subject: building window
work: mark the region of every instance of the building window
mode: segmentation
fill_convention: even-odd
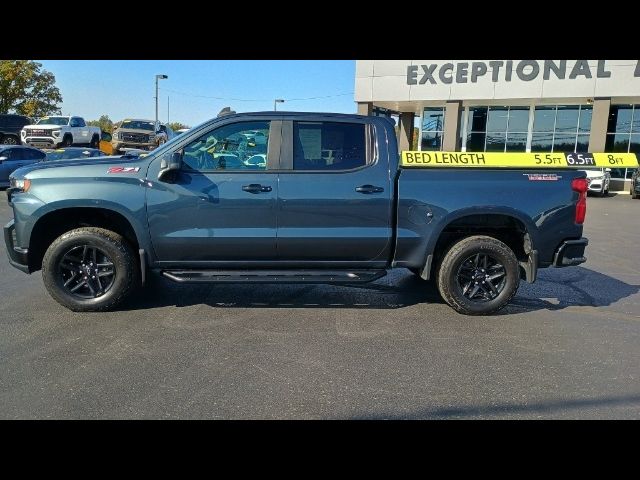
[[[479,106],[477,107],[469,107],[466,124],[467,128],[466,145],[466,151],[493,151],[497,152],[514,151],[526,151],[530,107],[488,106]]]
[[[467,118],[467,127],[466,150],[472,152],[485,151],[486,129],[488,107],[469,107]]]
[[[605,148],[605,152],[630,153],[635,153],[640,156],[640,105],[611,105],[609,115],[606,141]],[[611,171],[611,178],[630,178],[635,169],[628,169],[618,168]]]
[[[556,105],[552,106],[539,106],[535,107],[530,151],[535,152],[588,152],[592,110],[591,105]]]
[[[425,108],[423,114],[421,130],[421,150],[430,151],[441,151],[442,149],[444,129],[445,113],[445,107],[438,107],[436,108]]]

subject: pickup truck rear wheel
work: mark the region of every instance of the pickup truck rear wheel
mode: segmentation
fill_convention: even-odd
[[[516,293],[519,285],[519,270],[517,258],[511,249],[504,243],[492,237],[479,235],[465,238],[456,243],[448,250],[439,266],[437,277],[439,291],[444,300],[453,308],[460,313],[471,315],[484,315],[493,313],[504,307]]]
[[[42,267],[43,281],[49,293],[57,302],[73,311],[102,311],[111,309],[123,301],[134,288],[138,274],[138,268],[136,258],[130,245],[120,234],[101,228],[87,227],[71,230],[58,237],[48,248],[43,258]]]

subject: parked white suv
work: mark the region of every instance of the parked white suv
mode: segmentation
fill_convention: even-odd
[[[610,178],[610,168],[594,168],[590,169],[584,169],[587,175],[587,179],[589,183],[588,191],[596,193],[601,196],[607,196],[609,192]]]
[[[21,131],[21,137],[22,143],[39,148],[53,148],[61,146],[82,145],[88,145],[94,148],[98,148],[100,140],[101,132],[99,127],[88,126],[82,117],[70,116],[49,116],[40,118],[35,124],[24,126]]]

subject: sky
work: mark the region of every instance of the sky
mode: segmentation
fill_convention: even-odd
[[[354,101],[355,61],[306,61],[298,60],[282,61],[260,60],[256,61],[136,60],[111,61],[99,60],[37,60],[47,70],[53,73],[63,98],[62,113],[81,116],[88,120],[95,120],[106,113],[114,123],[128,117],[155,119],[155,74],[166,74],[169,79],[159,80],[159,119],[166,123],[169,106],[169,122],[182,122],[191,127],[216,116],[221,109],[228,106],[238,112],[273,110],[275,98],[287,100],[277,105],[278,110],[356,113],[356,105]]]

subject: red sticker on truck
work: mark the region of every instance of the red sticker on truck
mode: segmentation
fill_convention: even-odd
[[[120,166],[116,167],[109,167],[109,168],[107,172],[108,174],[127,173],[137,173],[140,169],[140,167],[125,167]]]

